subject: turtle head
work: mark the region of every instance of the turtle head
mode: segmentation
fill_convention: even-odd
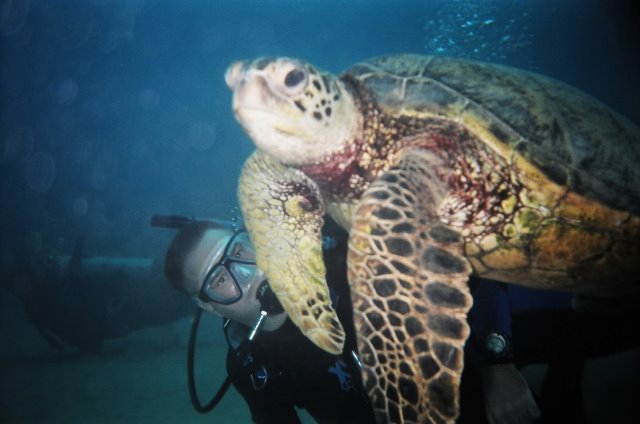
[[[302,61],[285,58],[263,58],[250,62],[236,62],[229,67],[225,76],[226,82],[233,92],[233,110],[239,122],[258,147],[286,165],[297,166],[318,163],[330,155],[342,151],[356,135],[360,125],[361,119],[351,94],[340,80],[331,74],[325,73]]]

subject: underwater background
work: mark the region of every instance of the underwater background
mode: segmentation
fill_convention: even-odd
[[[192,304],[163,280],[160,263],[174,231],[149,226],[153,214],[176,214],[232,220],[238,217],[235,192],[239,170],[254,147],[234,119],[224,73],[231,61],[269,55],[299,57],[335,74],[370,56],[403,52],[463,57],[520,67],[557,78],[588,93],[640,125],[640,25],[629,1],[595,0],[436,0],[408,1],[356,0],[352,1],[270,0],[236,1],[154,0],[0,0],[1,60],[0,167],[0,423],[153,422],[250,422],[247,408],[233,388],[215,411],[205,417],[192,410],[186,384],[186,354]],[[68,335],[83,340],[60,351],[55,342],[42,337],[29,317],[48,313],[25,306],[31,289],[48,292],[35,284],[73,270],[73,257],[86,260],[94,278],[63,295],[81,311],[94,310],[93,299],[110,299],[106,315],[89,318]],[[584,380],[589,422],[617,421],[634,411],[640,390],[640,350],[591,361]],[[224,378],[224,343],[218,318],[205,318],[198,343],[199,385],[203,398],[211,395]],[[526,371],[534,389],[539,383],[535,366]],[[63,325],[74,317],[53,316]]]

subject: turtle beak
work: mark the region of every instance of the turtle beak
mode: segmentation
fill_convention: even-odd
[[[246,73],[247,66],[246,62],[240,61],[231,64],[225,73],[225,81],[228,86],[233,92],[243,80]]]

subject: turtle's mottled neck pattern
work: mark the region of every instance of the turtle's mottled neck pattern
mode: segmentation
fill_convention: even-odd
[[[431,166],[455,200],[446,203],[439,212],[444,221],[461,229],[466,236],[473,236],[466,228],[474,227],[474,237],[482,237],[487,230],[501,231],[504,224],[501,202],[519,190],[510,183],[509,170],[504,163],[498,164],[496,160],[474,136],[453,121],[432,116],[394,116],[384,113],[362,82],[350,76],[344,76],[343,81],[353,96],[362,117],[362,130],[358,138],[345,143],[345,148],[317,164],[300,168],[318,183],[322,191],[331,197],[332,201],[347,202],[359,198],[371,182],[398,161],[398,153],[410,145],[428,150],[433,154],[434,162]],[[492,216],[492,223],[484,222]]]
[[[319,184],[323,191],[343,200],[358,198],[372,180],[391,165],[396,154],[409,140],[409,136],[419,132],[424,128],[426,123],[422,120],[416,119],[395,118],[384,114],[366,88],[356,79],[348,75],[341,78],[353,97],[357,108],[362,118],[362,131],[354,140],[346,140],[344,149],[334,153],[316,164],[302,166],[301,170],[311,177]]]

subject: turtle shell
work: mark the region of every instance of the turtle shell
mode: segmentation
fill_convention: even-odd
[[[393,55],[375,58],[355,65],[346,72],[344,77],[354,78],[364,84],[376,99],[378,107],[391,116],[427,117],[438,116],[459,122],[498,154],[507,159],[518,155],[557,185],[614,209],[640,214],[640,135],[640,128],[586,94],[562,82],[536,74],[504,66],[436,56]]]

